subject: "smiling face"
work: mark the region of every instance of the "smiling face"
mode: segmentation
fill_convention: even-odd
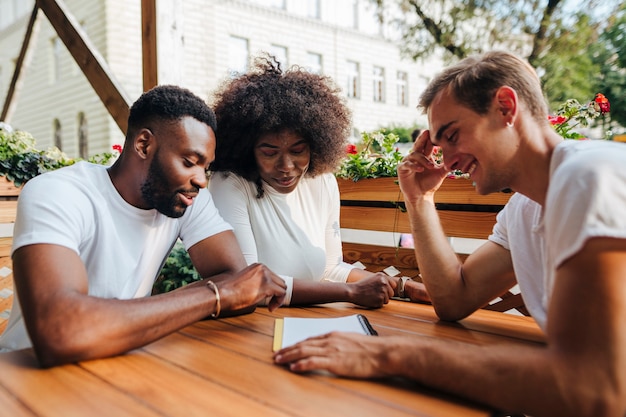
[[[310,150],[308,142],[298,135],[290,131],[283,131],[276,133],[270,133],[262,135],[257,142],[254,149],[254,154],[260,176],[264,182],[268,184],[277,191],[281,193],[289,193],[293,191],[307,171],[310,163]]]
[[[428,115],[431,141],[442,148],[445,168],[450,171],[457,170],[468,173],[476,185],[477,192],[483,195],[510,187],[515,176],[512,167],[517,146],[515,141],[509,140],[514,129],[509,129],[503,120],[502,113],[495,99],[487,115],[480,115],[469,108],[458,103],[454,97],[448,90],[444,89],[437,96],[428,110]]]
[[[142,198],[146,203],[148,208],[154,208],[163,214],[174,218],[181,217],[188,206],[192,204],[200,189],[207,186],[207,172],[209,164],[213,161],[215,152],[215,135],[209,126],[191,117],[185,117],[179,121],[172,123],[163,123],[146,134],[153,135],[155,145],[147,176],[141,187]]]

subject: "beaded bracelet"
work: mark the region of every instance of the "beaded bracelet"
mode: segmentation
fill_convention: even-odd
[[[219,315],[221,311],[221,303],[219,291],[217,285],[212,281],[210,280],[206,282],[207,288],[211,288],[214,291],[216,300],[216,308],[215,312],[210,315],[211,318],[218,318]]]

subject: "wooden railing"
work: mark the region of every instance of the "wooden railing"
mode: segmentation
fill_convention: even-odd
[[[10,252],[12,243],[12,232],[5,234],[0,234],[0,334],[4,331],[13,301],[13,281],[12,264],[10,256]],[[0,177],[0,225],[8,227],[12,230],[12,225],[15,221],[17,206],[17,199],[21,188],[14,187],[12,183],[6,180],[5,177]]]
[[[411,234],[408,216],[404,207],[404,201],[396,178],[378,178],[356,181],[338,179],[341,202],[341,216],[340,221],[342,229],[351,229],[394,233],[398,239],[402,233]],[[486,239],[491,232],[496,220],[496,215],[508,201],[512,194],[503,192],[486,195],[478,195],[469,180],[461,179],[446,179],[436,195],[436,205],[443,229],[448,237]],[[378,272],[392,266],[402,275],[419,280],[419,269],[413,249],[362,242],[343,241],[343,258],[348,263],[361,262],[369,271]],[[516,310],[528,316],[520,295],[508,292],[484,308],[500,311]],[[468,254],[458,253],[459,259],[464,260]]]

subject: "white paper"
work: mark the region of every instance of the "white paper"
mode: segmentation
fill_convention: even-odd
[[[290,346],[311,337],[323,335],[333,331],[354,332],[366,335],[369,334],[364,327],[356,314],[354,315],[336,318],[298,318],[288,317],[284,318],[282,348]]]

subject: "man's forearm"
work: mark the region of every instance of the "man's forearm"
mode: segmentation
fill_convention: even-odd
[[[424,199],[406,203],[414,241],[416,258],[421,276],[430,296],[434,306],[439,313],[455,306],[461,296],[464,289],[461,272],[461,264],[442,228],[434,202]]]

